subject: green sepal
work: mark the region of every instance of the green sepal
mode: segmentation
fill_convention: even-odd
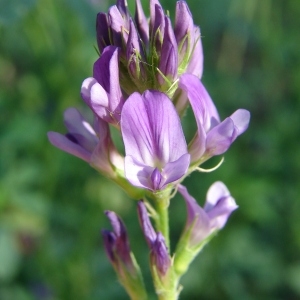
[[[124,263],[118,256],[115,252],[116,261],[113,265],[120,283],[123,286],[130,297],[131,300],[147,300],[148,298],[140,268],[132,252],[130,252],[131,259],[133,264],[133,267],[130,271]]]
[[[178,286],[178,278],[172,266],[169,269],[165,275],[160,275],[155,265],[151,264],[151,271],[155,290],[159,300],[177,300],[179,296],[181,290]]]
[[[195,219],[194,223],[192,224],[188,230],[183,233],[177,246],[176,251],[174,255],[174,267],[175,271],[178,276],[181,276],[187,272],[189,266],[194,259],[209,241],[216,235],[217,231],[215,231],[206,238],[199,243],[199,244],[192,246],[190,244],[190,239],[193,228],[194,227],[197,220]]]

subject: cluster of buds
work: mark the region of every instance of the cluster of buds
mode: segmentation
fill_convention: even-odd
[[[100,56],[94,64],[93,76],[84,80],[81,89],[81,96],[94,115],[94,123],[92,127],[75,108],[67,109],[64,116],[65,125],[68,131],[65,135],[54,132],[48,132],[49,141],[55,146],[84,160],[104,175],[116,182],[132,197],[136,199],[143,198],[156,223],[156,232],[151,225],[144,202],[139,202],[138,209],[141,226],[151,251],[151,259],[152,273],[156,279],[158,290],[169,285],[169,290],[174,287],[170,282],[178,282],[178,276],[182,275],[191,261],[213,235],[224,226],[230,214],[237,207],[224,184],[217,182],[208,191],[206,206],[202,209],[181,184],[185,177],[195,170],[200,170],[199,166],[213,156],[220,155],[226,152],[235,139],[247,129],[251,115],[247,110],[239,109],[222,121],[213,102],[201,81],[203,69],[203,58],[200,29],[194,25],[191,13],[185,1],[177,1],[174,26],[158,0],[150,0],[150,19],[146,18],[140,0],[136,0],[136,9],[134,19],[129,13],[126,0],[117,0],[117,4],[111,7],[107,13],[98,13],[96,22],[97,40]],[[111,213],[107,213],[115,233],[103,232],[108,256],[125,287],[130,284],[123,280],[124,274],[131,274],[136,279],[137,265],[133,261],[127,241],[125,228],[119,218]],[[178,190],[185,200],[187,207],[187,223],[177,248],[175,258],[170,257],[166,213],[173,190]],[[187,142],[182,129],[181,120],[189,104],[193,111],[197,125],[197,130],[192,140]],[[111,125],[119,131],[126,152],[121,154],[114,145],[110,132]],[[176,299],[179,291],[173,292],[169,299]]]
[[[200,78],[202,74],[203,63],[202,48],[199,27],[195,26],[193,22],[192,16],[187,5],[184,1],[178,1],[176,5],[175,25],[173,30],[169,16],[165,14],[163,9],[158,0],[150,0],[150,19],[148,20],[145,16],[140,0],[136,0],[136,9],[134,18],[131,17],[125,0],[118,0],[116,5],[111,7],[107,13],[99,13],[97,16],[97,41],[100,54],[104,52],[108,46],[112,45],[119,49],[120,61],[120,85],[123,91],[128,95],[136,91],[142,93],[146,90],[152,89],[164,92],[171,98],[176,90],[176,82],[182,73],[188,72],[195,75]]]

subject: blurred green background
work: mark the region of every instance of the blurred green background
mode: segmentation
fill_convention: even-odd
[[[104,209],[115,210],[126,223],[131,239],[131,245],[143,269],[147,284],[151,291],[151,282],[148,267],[148,250],[137,221],[135,203],[119,188],[100,175],[85,163],[53,147],[47,140],[46,132],[50,130],[64,132],[62,117],[63,111],[70,106],[87,111],[79,94],[82,81],[92,75],[92,66],[97,57],[95,49],[95,19],[97,11],[105,11],[113,4],[105,1],[61,0],[0,0],[0,7],[0,254],[0,300],[61,300],[128,299],[105,256],[99,229],[110,227],[103,214]],[[202,205],[208,187],[216,180],[224,181],[239,205],[226,226],[195,261],[182,281],[184,288],[180,299],[256,299],[300,299],[300,201],[299,196],[300,142],[300,2],[296,0],[188,0],[195,22],[201,27],[205,57],[205,65],[203,81],[215,102],[223,119],[242,106],[251,111],[252,117],[248,131],[239,138],[226,154],[222,167],[210,174],[194,174],[184,181],[191,193]],[[175,197],[171,204],[172,243],[174,247],[185,221],[185,207],[181,197]],[[175,1],[165,0],[161,4],[174,16]],[[185,121],[185,128],[191,136],[195,124]],[[206,165],[213,166],[219,159],[214,159]],[[134,0],[128,0],[131,9]],[[144,0],[145,9],[148,1]]]

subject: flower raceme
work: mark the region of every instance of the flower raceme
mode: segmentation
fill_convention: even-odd
[[[86,161],[103,174],[113,179],[126,190],[136,187],[155,192],[179,183],[188,174],[212,156],[223,154],[235,139],[247,129],[249,123],[250,115],[248,111],[240,109],[221,122],[216,108],[200,80],[202,73],[203,59],[199,28],[195,26],[189,9],[185,1],[177,1],[176,7],[174,30],[168,17],[157,0],[150,0],[150,19],[148,23],[139,0],[136,0],[136,11],[134,20],[129,14],[125,0],[118,0],[116,5],[111,7],[108,13],[99,13],[97,17],[97,40],[101,56],[94,64],[93,76],[84,80],[81,89],[81,95],[84,101],[91,109],[95,119],[94,126],[89,125],[76,109],[71,108],[65,111],[65,124],[68,130],[66,136],[51,131],[48,135],[51,144]],[[195,116],[198,128],[194,138],[187,146],[179,118],[189,102]],[[124,156],[118,152],[111,138],[109,124],[120,130],[125,148]],[[170,92],[171,86],[177,87]],[[167,81],[168,88],[164,89]]]
[[[94,64],[92,76],[83,81],[81,89],[81,97],[89,107],[94,118],[94,122],[91,126],[75,108],[68,108],[64,114],[64,121],[67,133],[48,132],[48,137],[51,143],[58,148],[80,158],[124,188],[132,198],[146,200],[138,202],[138,213],[141,226],[150,250],[150,263],[155,289],[160,299],[177,300],[180,290],[178,285],[180,276],[184,274],[191,262],[203,247],[226,223],[230,215],[237,207],[226,186],[220,182],[214,183],[208,191],[204,208],[200,207],[180,181],[211,157],[226,152],[235,139],[247,129],[250,121],[250,113],[244,109],[238,109],[230,116],[221,121],[217,109],[201,81],[203,69],[203,58],[200,29],[194,25],[191,13],[185,1],[177,1],[176,6],[175,21],[173,27],[168,16],[163,10],[158,0],[150,0],[150,19],[146,18],[140,0],[135,0],[136,6],[135,16],[132,18],[127,8],[126,0],[117,0],[117,4],[111,7],[107,13],[98,13],[96,26],[98,47],[100,56]],[[102,233],[107,254],[122,283],[132,299],[147,299],[146,293],[138,266],[130,249],[125,226],[119,217],[113,212],[106,212],[114,231],[104,230]],[[168,216],[167,212],[173,188],[183,196],[187,207],[187,221],[173,257],[170,258]],[[180,120],[189,104],[193,111],[197,125],[197,130],[192,140],[187,145]],[[110,132],[112,128],[118,130],[124,145],[124,153],[120,153],[115,146]],[[144,203],[146,203],[156,226],[156,232],[153,228]]]

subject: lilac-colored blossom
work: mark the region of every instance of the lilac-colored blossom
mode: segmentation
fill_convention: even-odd
[[[171,260],[166,245],[165,240],[163,236],[160,232],[155,232],[155,231],[150,221],[146,207],[143,201],[138,201],[138,213],[140,224],[142,229],[148,245],[151,251],[150,258],[152,266],[156,266],[157,269],[161,275],[165,275],[169,269],[171,264]]]
[[[194,113],[198,129],[196,136],[189,145],[189,152],[191,155],[191,163],[198,163],[202,157],[208,158],[213,156],[222,154],[227,150],[237,137],[245,131],[248,127],[250,119],[250,112],[244,109],[239,109],[232,114],[232,115],[221,122],[218,113],[214,104],[205,88],[199,79],[195,75],[187,74],[183,74],[179,80],[179,87],[186,93]]]
[[[186,172],[190,161],[190,156],[187,152],[187,146],[181,126],[180,120],[170,99],[164,94],[157,91],[147,91],[142,95],[136,93],[132,94],[124,104],[121,119],[121,129],[126,152],[125,161],[125,175],[132,185],[148,189],[154,191],[164,189],[168,184],[176,181],[182,177]]]
[[[55,132],[49,132],[48,137],[51,143],[56,147],[64,151],[80,158],[92,165],[95,168],[103,173],[107,176],[114,176],[114,167],[121,169],[123,169],[124,160],[117,151],[112,142],[108,125],[109,124],[96,116],[93,128],[75,108],[68,108],[64,113],[64,122],[68,131],[65,135]]]
[[[234,198],[230,194],[226,186],[221,182],[215,182],[208,190],[204,207],[203,209],[191,195],[189,194],[185,186],[179,185],[178,190],[185,200],[187,208],[187,219],[184,234],[188,231],[190,235],[189,240],[189,246],[192,247],[200,245],[207,237],[224,227],[231,213],[238,207],[235,202]]]
[[[105,48],[100,58],[94,63],[93,76],[84,80],[81,90],[81,95],[83,99],[90,107],[97,116],[107,122],[117,125],[120,120],[121,112],[124,101],[119,82],[119,67],[118,48],[111,46]]]

